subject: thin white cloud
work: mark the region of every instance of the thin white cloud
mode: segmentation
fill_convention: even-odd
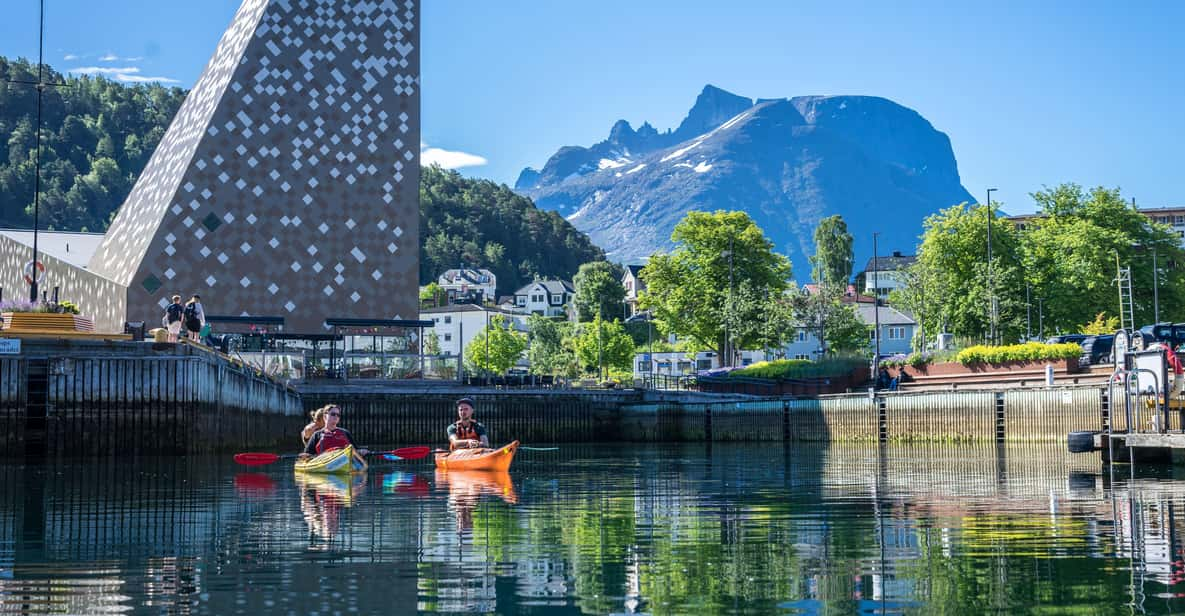
[[[130,62],[142,61],[143,57],[123,57],[113,53],[109,52],[102,55],[97,59],[102,62],[117,62],[119,61]]]
[[[425,165],[436,164],[445,169],[456,169],[465,167],[488,165],[488,160],[481,156],[459,151],[451,151],[434,147],[426,147],[426,144],[421,144],[421,162]]]
[[[67,69],[68,73],[91,75],[100,75],[107,76],[117,81],[125,83],[148,83],[152,82],[169,83],[179,83],[179,80],[158,76],[140,76],[141,68],[132,66],[126,67],[105,67],[87,66]]]
[[[65,55],[63,59],[66,61],[71,61],[79,59],[79,56],[75,54],[70,53]]]
[[[179,80],[174,79],[161,76],[146,76],[122,74],[118,74],[113,78],[118,81],[128,83],[150,83],[154,82],[165,83],[180,83]]]

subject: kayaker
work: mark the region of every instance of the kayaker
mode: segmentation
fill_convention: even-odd
[[[475,405],[471,398],[465,397],[458,400],[456,404],[459,420],[448,427],[447,432],[450,443],[450,450],[465,448],[489,448],[489,443],[485,427],[480,423],[473,420]]]
[[[354,444],[351,434],[343,428],[338,427],[341,416],[341,408],[336,405],[329,405],[326,409],[324,415],[324,427],[314,433],[306,445],[304,452],[299,457],[304,459],[330,451],[344,448],[348,445],[353,445],[358,454],[364,456],[368,454],[368,450],[359,448]]]
[[[301,434],[302,442],[302,446],[306,446],[311,439],[314,433],[325,427],[325,413],[333,405],[327,405],[312,411],[311,416],[312,421],[303,428]]]

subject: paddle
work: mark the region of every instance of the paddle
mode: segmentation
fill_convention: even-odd
[[[299,454],[282,454],[251,452],[237,454],[233,457],[236,463],[246,466],[261,466],[271,464],[281,459],[289,459],[296,458]],[[372,451],[367,455],[382,455],[385,459],[400,460],[414,460],[426,457],[432,450],[427,446],[415,446],[386,451]]]

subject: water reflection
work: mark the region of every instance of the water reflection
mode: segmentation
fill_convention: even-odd
[[[311,536],[324,540],[330,540],[338,533],[342,509],[351,507],[366,490],[367,473],[337,474],[323,474],[296,472],[294,476],[300,495],[300,507]]]
[[[393,612],[506,613],[548,612],[685,614],[742,613],[1020,613],[1056,606],[1063,611],[1170,613],[1185,612],[1185,482],[1168,471],[1133,472],[1122,466],[1115,477],[1089,456],[1073,456],[1056,447],[716,445],[566,448],[537,460],[524,456],[511,474],[432,473],[429,467],[403,464],[352,477],[293,476],[289,466],[246,472],[219,458],[164,459],[128,464],[0,465],[0,613],[40,614],[118,612],[220,614]]]

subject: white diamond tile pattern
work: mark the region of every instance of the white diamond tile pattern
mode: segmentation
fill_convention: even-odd
[[[208,314],[286,314],[288,331],[317,332],[326,316],[385,318],[414,312],[418,272],[419,16],[420,0],[245,0],[205,70],[173,122],[88,268],[128,287],[128,320],[157,318],[159,293],[201,293]],[[337,266],[301,265],[301,259],[328,256]],[[164,288],[148,292],[149,283],[166,279],[166,270],[173,275]],[[391,298],[381,303],[359,301],[363,296]],[[219,280],[240,283],[214,285]]]

